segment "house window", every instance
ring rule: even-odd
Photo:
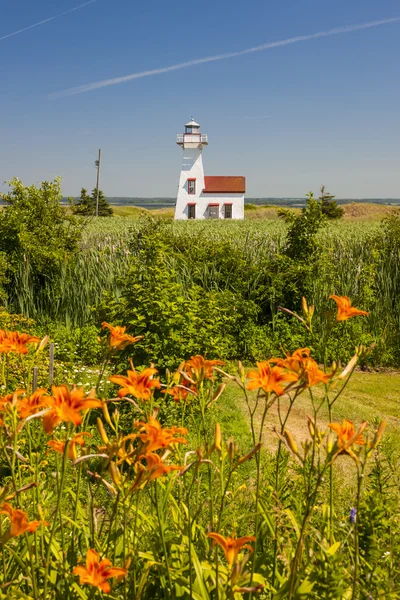
[[[210,219],[215,219],[219,218],[219,205],[217,204],[209,204],[208,207],[208,215]]]
[[[188,219],[194,219],[196,218],[195,211],[196,205],[194,204],[188,204]]]
[[[232,204],[225,204],[224,207],[224,218],[227,219],[232,219]]]
[[[195,195],[196,191],[196,179],[188,179],[188,194],[191,195]]]

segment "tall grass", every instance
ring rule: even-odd
[[[141,220],[121,217],[93,219],[86,228],[79,252],[72,261],[63,263],[58,278],[43,282],[40,295],[34,294],[29,264],[22,264],[17,275],[14,293],[9,299],[8,308],[11,312],[18,312],[44,323],[49,321],[58,322],[73,326],[81,326],[91,320],[94,309],[102,299],[104,292],[109,292],[118,299],[121,289],[121,283],[129,268],[132,254],[136,254],[137,247],[135,240],[141,225]],[[379,223],[363,222],[356,223],[343,222],[331,224],[320,232],[319,237],[322,249],[320,274],[313,281],[313,303],[323,306],[333,287],[342,294],[355,298],[371,296],[375,305],[371,324],[375,333],[388,327],[388,317],[399,326],[400,309],[397,291],[400,283],[399,255],[395,252],[384,262],[378,260],[374,237],[379,230]],[[195,273],[182,255],[177,262],[177,253],[171,252],[167,267],[175,272],[179,282],[189,285],[193,283],[193,279],[206,290],[235,289],[235,280],[220,276],[219,256],[213,257],[213,245],[223,242],[241,253],[247,265],[254,267],[253,273],[257,271],[257,266],[272,260],[282,252],[285,239],[286,225],[279,221],[260,220],[239,222],[173,222],[169,224],[176,245],[188,240],[195,247],[210,249],[207,259],[197,266]],[[257,287],[257,276],[248,281],[250,298]]]

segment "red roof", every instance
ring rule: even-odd
[[[245,177],[241,176],[205,176],[205,187],[203,190],[204,193],[245,193],[246,189],[245,182]]]

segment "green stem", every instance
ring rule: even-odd
[[[69,441],[67,438],[65,445],[62,466],[61,479],[60,486],[58,492],[56,509],[54,514],[54,518],[50,533],[46,555],[45,568],[44,579],[44,583],[43,600],[47,599],[48,578],[49,572],[49,565],[50,561],[51,547],[57,523],[57,518],[55,517],[59,514],[60,508],[65,479],[66,466],[68,459],[68,451]]]
[[[256,455],[257,466],[256,487],[256,497],[255,501],[256,507],[255,522],[254,527],[255,531],[255,535],[254,550],[252,560],[251,574],[250,587],[252,584],[255,571],[255,567],[258,541],[257,538],[259,518],[259,501],[260,487],[261,465],[261,452],[257,452]],[[260,427],[258,439],[258,443],[260,443],[262,439],[263,430],[266,416],[269,408],[269,394],[267,394],[265,401],[265,405]],[[253,594],[251,591],[249,598],[249,600],[252,600]]]
[[[164,526],[161,518],[159,501],[158,494],[158,481],[155,481],[155,494],[157,515],[159,526],[162,544],[163,551],[165,560],[165,564],[167,572],[168,583],[169,583],[171,597],[174,597],[170,570],[167,551],[165,540],[164,531]]]
[[[354,574],[351,600],[355,600],[357,596],[357,589],[359,577],[359,525],[358,527],[359,519],[359,515],[361,492],[362,484],[364,477],[364,473],[365,463],[363,463],[360,474],[360,469],[358,465],[357,467],[358,477],[357,488],[356,513],[355,517],[354,530],[354,554],[355,552]]]

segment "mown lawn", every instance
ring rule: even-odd
[[[400,372],[363,372],[355,373],[334,406],[333,411],[333,421],[341,421],[345,418],[353,421],[358,424],[365,420],[371,423],[373,419],[387,420],[387,432],[396,433],[400,424]],[[243,423],[247,424],[248,431],[250,431],[248,411],[242,391],[234,383],[230,382],[221,401],[226,403],[226,409],[220,409],[222,413],[226,413],[225,419],[229,422],[232,435],[236,435],[235,430],[243,436]],[[295,402],[286,427],[292,432],[298,441],[304,440],[308,435],[307,416],[312,414],[312,406],[309,393],[305,391]],[[272,428],[279,426],[277,407],[276,403],[270,410],[266,420],[264,442],[274,450],[277,438]],[[328,410],[324,404],[319,414],[319,422],[322,428],[328,424]],[[323,391],[322,385],[313,389],[314,396],[321,399]],[[259,425],[262,413],[261,405],[256,416],[256,426]],[[283,411],[289,403],[283,396],[281,400]],[[249,396],[254,398],[254,394]]]

